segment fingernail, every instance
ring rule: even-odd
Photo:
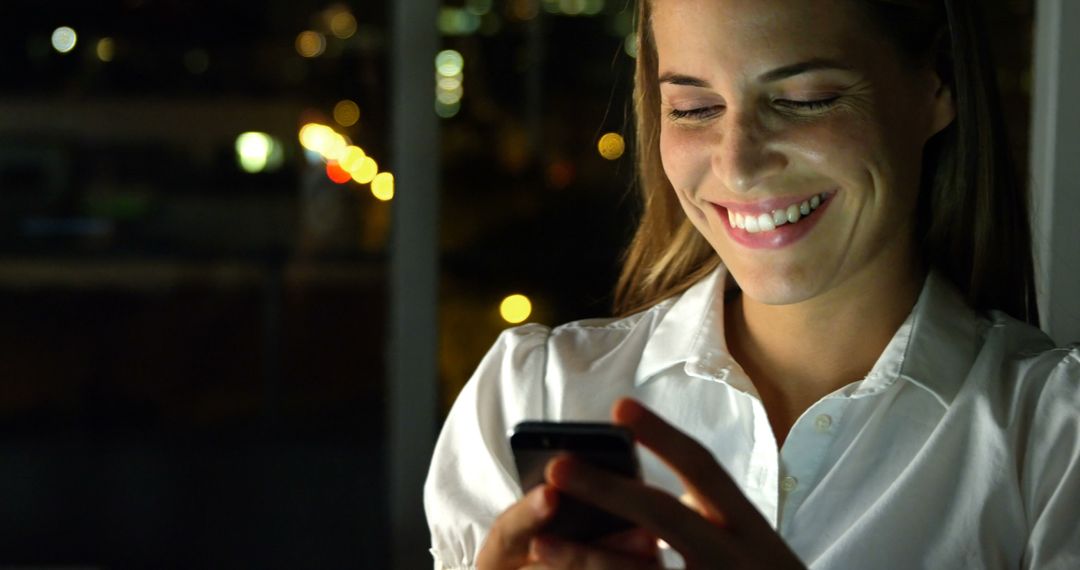
[[[542,486],[534,492],[533,496],[531,499],[531,504],[536,514],[541,517],[545,517],[550,513],[551,505],[548,496],[548,490],[546,486]]]

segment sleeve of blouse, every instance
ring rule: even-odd
[[[1024,558],[1023,568],[1052,569],[1080,568],[1080,526],[1077,522],[1077,508],[1080,503],[1080,348],[1073,347],[1054,368],[1042,390],[1034,413],[1033,426],[1028,446],[1029,456],[1025,463],[1023,485],[1030,532]]]
[[[431,536],[431,548],[436,570],[474,569],[476,557],[494,519],[522,496],[507,435],[508,430],[523,419],[543,419],[544,378],[547,354],[546,347],[550,329],[541,325],[531,324],[504,331],[484,358],[455,401],[438,438],[424,488],[424,505]]]

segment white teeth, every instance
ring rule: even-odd
[[[770,213],[765,213],[756,215],[739,213],[728,210],[729,223],[734,227],[745,230],[749,233],[755,233],[771,231],[782,225],[795,223],[819,207],[826,199],[828,194],[822,193],[800,203],[791,205],[786,208],[774,210]]]
[[[794,204],[789,206],[786,210],[786,216],[789,223],[795,223],[801,218],[801,214],[799,206]]]

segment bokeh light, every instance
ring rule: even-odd
[[[95,51],[99,60],[103,62],[112,62],[115,56],[115,43],[113,39],[108,37],[106,37],[99,40],[96,45]]]
[[[438,101],[447,105],[453,104],[459,102],[463,95],[463,89],[459,86],[455,89],[448,90],[440,89],[437,90],[436,97]]]
[[[256,173],[275,170],[283,164],[283,152],[282,145],[270,135],[260,132],[246,132],[238,136],[235,142],[235,149],[239,166],[247,173]]]
[[[615,14],[609,23],[609,30],[614,36],[622,38],[629,34],[633,33],[634,29],[634,16],[632,11],[624,10]]]
[[[621,157],[625,150],[625,142],[622,136],[617,133],[606,133],[600,139],[598,143],[598,150],[601,156],[608,160],[615,160]]]
[[[585,0],[560,0],[559,5],[560,11],[565,14],[573,16],[582,14],[585,9]]]
[[[435,62],[436,70],[438,74],[444,77],[452,77],[462,74],[464,65],[464,60],[462,55],[457,50],[443,50],[436,55]]]
[[[338,160],[341,167],[348,172],[352,172],[358,168],[366,154],[363,150],[356,146],[348,145]]]
[[[77,42],[77,33],[71,28],[66,26],[62,26],[55,29],[51,36],[51,43],[53,48],[60,53],[67,53],[73,50]]]
[[[326,144],[323,148],[321,153],[326,160],[333,161],[338,161],[342,156],[349,145],[348,140],[342,135],[333,131]]]
[[[624,42],[624,51],[630,58],[636,58],[638,54],[638,41],[635,33],[630,33],[626,35]]]
[[[539,0],[510,0],[507,5],[506,12],[507,16],[513,20],[524,21],[532,20],[538,15],[540,7]]]
[[[358,106],[354,101],[346,99],[340,101],[334,106],[333,115],[335,122],[345,127],[350,127],[354,125],[358,122],[360,115],[360,111]]]
[[[312,122],[303,125],[299,131],[299,139],[311,164],[317,164],[321,160],[326,161],[326,172],[328,177],[335,182],[342,184],[352,180],[359,184],[375,184],[379,186],[378,192],[373,191],[380,200],[390,200],[393,195],[393,177],[388,173],[380,173],[378,163],[361,148],[350,143],[348,138],[326,125]]]
[[[466,0],[465,5],[465,9],[471,13],[481,16],[488,14],[492,10],[493,0]]]
[[[548,13],[557,14],[568,16],[594,16],[604,11],[605,4],[605,0],[543,0],[543,7]]]
[[[562,190],[572,184],[575,176],[575,170],[572,162],[564,159],[556,161],[549,165],[547,172],[547,176],[548,184],[553,188]]]
[[[306,30],[297,35],[295,46],[296,50],[302,57],[311,58],[317,57],[326,51],[326,38],[320,33],[310,30]]]
[[[310,123],[305,125],[300,129],[299,138],[302,146],[307,149],[321,154],[324,148],[328,145],[331,138],[334,134],[333,130],[324,125],[314,123]]]
[[[338,184],[344,184],[350,181],[351,177],[350,173],[345,170],[335,161],[329,161],[326,166],[326,172],[329,179]]]
[[[339,39],[347,39],[355,35],[357,28],[357,22],[353,14],[346,9],[342,9],[335,12],[330,18],[329,26],[332,34]]]
[[[460,111],[462,98],[464,93],[463,86],[463,76],[464,60],[460,53],[454,50],[444,50],[438,54],[435,61],[436,71],[435,113],[442,118],[450,118],[454,116]]]
[[[460,111],[461,105],[460,101],[456,101],[448,104],[438,100],[435,101],[435,111],[437,116],[444,119],[448,119],[454,117]]]
[[[512,294],[503,299],[500,305],[500,314],[505,321],[511,324],[518,324],[528,319],[532,311],[532,303],[525,295],[517,294]]]
[[[460,74],[455,76],[449,77],[438,75],[436,79],[437,88],[442,91],[450,91],[459,89],[462,85],[462,77]]]
[[[371,183],[378,173],[378,165],[376,161],[369,156],[365,156],[355,168],[351,172],[352,179],[358,183],[365,184]]]
[[[439,12],[437,22],[438,28],[440,32],[446,35],[459,36],[469,35],[475,33],[480,27],[482,21],[480,15],[466,9],[451,7],[442,7]]]
[[[388,172],[382,172],[377,174],[371,182],[371,191],[374,196],[381,201],[391,201],[394,195],[394,178],[392,174]]]

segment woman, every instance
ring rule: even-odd
[[[639,167],[646,207],[617,288],[620,319],[582,321],[551,329],[533,324],[504,332],[459,397],[439,439],[425,492],[437,568],[657,568],[656,538],[662,539],[692,568],[1080,568],[1080,532],[1074,509],[1080,502],[1080,350],[1058,349],[1037,329],[1025,196],[1012,181],[992,76],[974,14],[978,3],[957,0],[641,0],[636,91]],[[643,443],[644,484],[607,475],[564,456],[547,465],[547,484],[521,494],[505,434],[520,419],[605,420],[609,415]],[[590,544],[559,541],[538,531],[558,507],[560,493],[576,496],[635,522],[640,528]]]

